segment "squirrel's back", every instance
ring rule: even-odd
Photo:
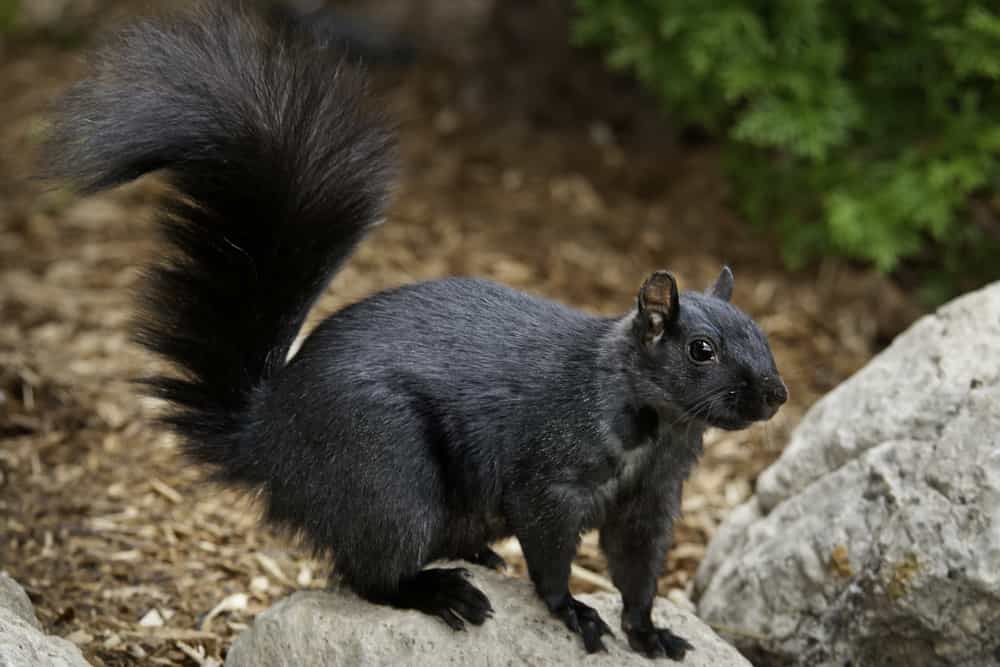
[[[370,402],[365,390],[382,393],[394,387],[400,394],[430,397],[455,418],[472,419],[505,410],[517,414],[536,406],[574,400],[580,395],[572,388],[606,349],[599,343],[612,329],[615,321],[589,316],[565,305],[480,278],[454,277],[409,284],[373,294],[330,315],[311,332],[289,363],[289,372],[274,385],[289,394],[295,386],[341,386],[360,403]]]

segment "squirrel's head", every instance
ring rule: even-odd
[[[646,384],[679,420],[697,422],[729,430],[745,428],[754,422],[769,420],[787,399],[787,389],[778,372],[765,335],[750,317],[730,303],[733,287],[733,272],[725,266],[715,284],[704,292],[679,292],[674,277],[664,270],[652,274],[641,287],[632,332],[639,350],[640,368]]]

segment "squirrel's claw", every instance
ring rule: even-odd
[[[667,629],[654,627],[646,630],[631,630],[627,632],[629,644],[636,651],[650,658],[666,657],[678,661],[683,660],[687,651],[693,651],[694,647],[686,640]]]
[[[567,627],[573,632],[580,635],[583,640],[585,649],[588,653],[603,652],[607,650],[601,638],[604,634],[613,636],[613,632],[600,616],[596,610],[571,597],[567,596],[566,602],[554,611],[555,615],[562,620]]]

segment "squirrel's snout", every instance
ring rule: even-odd
[[[763,394],[764,400],[768,407],[772,409],[776,412],[778,408],[786,402],[788,398],[788,392],[787,387],[781,378],[777,376],[768,376],[763,379]]]

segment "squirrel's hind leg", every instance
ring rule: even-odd
[[[414,609],[440,618],[454,630],[459,631],[464,629],[466,621],[475,625],[480,625],[493,614],[493,608],[485,594],[468,581],[469,572],[462,568],[430,568],[400,580],[396,591],[390,592],[361,594],[371,601],[404,609]]]

